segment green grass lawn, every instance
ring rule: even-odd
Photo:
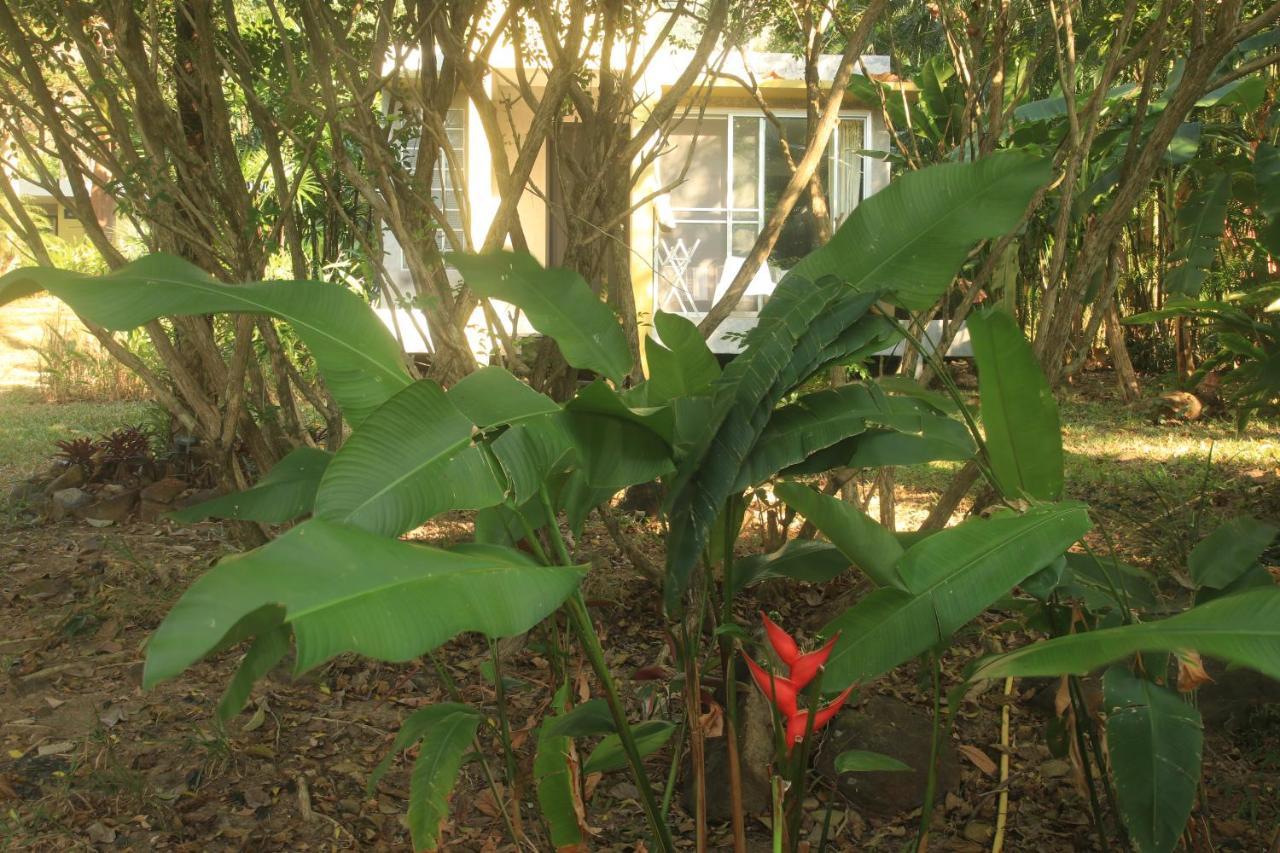
[[[0,485],[5,485],[46,468],[57,452],[54,441],[82,436],[94,437],[126,424],[136,424],[143,420],[149,403],[136,401],[114,402],[80,402],[55,404],[42,402],[37,394],[27,389],[16,388],[0,392]]]

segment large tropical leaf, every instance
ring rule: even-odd
[[[1137,652],[1168,652],[1189,649],[1264,673],[1272,678],[1280,679],[1280,588],[1251,590],[1215,599],[1183,613],[1160,621],[1134,624],[1070,635],[1032,644],[1011,652],[986,658],[975,667],[973,678],[997,678],[1011,676],[1046,676],[1066,674],[1084,674]]]
[[[651,339],[646,342],[646,357],[649,368],[649,379],[643,386],[647,403],[653,405],[678,397],[694,396],[705,393],[721,372],[718,362],[694,324],[684,317],[659,311],[654,316],[654,325],[660,339],[660,343]]]
[[[283,624],[291,627],[297,644],[296,671],[303,672],[345,651],[387,661],[414,659],[463,631],[477,631],[495,638],[523,633],[550,613],[579,585],[584,567],[542,567],[518,551],[498,547],[475,545],[448,551],[407,543],[313,518],[259,549],[223,559],[189,588],[149,640],[143,681],[147,688],[178,673],[207,654]]]
[[[785,577],[812,583],[821,583],[832,579],[850,567],[851,561],[840,549],[830,543],[807,539],[791,539],[773,553],[752,555],[734,562],[732,581],[727,590],[728,595],[735,595],[747,586],[771,578]]]
[[[318,486],[333,454],[316,448],[300,447],[289,453],[252,487],[241,492],[218,497],[169,514],[174,520],[185,523],[192,523],[208,518],[238,519],[267,523],[281,523],[290,521],[312,511]]]
[[[824,495],[808,487],[793,483],[782,483],[775,487],[775,494],[820,530],[853,564],[863,570],[878,586],[906,589],[906,585],[898,573],[897,564],[905,551],[890,531],[875,522],[854,505],[836,497]]]
[[[224,313],[269,314],[289,323],[311,352],[336,400],[351,423],[358,423],[411,380],[404,367],[400,347],[362,298],[340,286],[308,281],[280,281],[235,285],[222,284],[192,264],[171,255],[154,253],[101,276],[47,268],[23,268],[0,277],[0,305],[41,290],[47,290],[87,320],[111,330],[129,330],[161,317]]]
[[[1011,498],[1033,498],[1046,501],[1059,500],[1063,487],[1063,453],[1058,408],[1050,388],[1029,345],[1013,317],[1001,310],[971,314],[968,325],[978,371],[981,412],[988,456],[1001,491]]]
[[[454,485],[470,489],[475,483],[448,479],[444,475],[453,457],[471,444],[473,422],[458,409],[440,386],[427,379],[411,384],[379,408],[348,439],[326,470],[315,500],[315,515],[324,519],[392,536],[406,532],[438,513],[455,508]],[[504,489],[494,472],[489,472],[491,491],[500,503]]]
[[[448,813],[448,798],[457,780],[464,755],[473,742],[482,716],[477,710],[459,703],[441,703],[417,711],[404,721],[388,754],[371,775],[368,786],[370,795],[396,755],[416,744],[421,745],[410,778],[409,826],[415,850],[438,850],[441,826]]]
[[[615,733],[607,735],[591,752],[582,768],[584,773],[611,772],[625,768],[629,763],[619,735]],[[662,748],[675,732],[676,725],[667,720],[647,720],[633,727],[633,735],[639,755],[644,758]]]
[[[890,430],[869,430],[849,442],[851,450],[840,464],[851,468],[877,468],[887,466],[911,465],[937,461],[963,461],[972,457],[975,450],[972,437],[964,425],[948,418],[938,418],[925,424],[925,429],[919,433],[907,433]]]
[[[1275,526],[1247,516],[1239,516],[1223,524],[1198,543],[1188,557],[1188,568],[1191,578],[1197,585],[1223,590],[1255,565],[1280,532]]]
[[[709,532],[728,496],[735,492],[742,466],[781,397],[830,358],[830,347],[866,312],[878,294],[852,295],[840,281],[829,278],[815,285],[793,276],[781,283],[748,337],[746,350],[731,362],[713,387],[711,404],[699,432],[684,455],[671,489],[670,510],[671,525],[667,543],[667,571],[664,582],[665,605],[671,612],[679,609],[693,569],[700,558]]]
[[[487,366],[473,372],[456,383],[448,392],[449,399],[471,422],[482,429],[488,429],[497,425],[514,423],[536,416],[560,411],[561,406],[500,367]]]
[[[1106,742],[1120,815],[1138,853],[1167,853],[1177,846],[1193,807],[1200,777],[1203,731],[1200,712],[1174,692],[1133,674],[1126,667],[1111,667],[1102,679],[1106,716]]]
[[[573,270],[543,267],[528,253],[503,251],[483,255],[449,254],[448,259],[461,272],[468,287],[480,296],[509,302],[522,310],[536,330],[554,339],[565,359],[571,366],[600,373],[620,385],[633,366],[632,355],[615,313],[595,295],[582,277]]]
[[[736,486],[743,489],[767,479],[781,470],[804,460],[818,451],[864,431],[867,417],[879,408],[866,388],[860,385],[848,385],[807,394],[774,412],[741,469]]]
[[[1028,577],[1060,555],[1090,529],[1087,512],[1081,504],[1068,504],[1039,506],[1023,514],[971,520],[923,539],[905,552],[896,567],[907,589],[886,587],[874,591],[823,628],[824,636],[840,635],[827,665],[824,688],[835,690],[876,677],[940,643]]]
[[[576,752],[572,738],[555,732],[558,717],[545,718],[539,730],[533,770],[539,809],[548,826],[552,848],[559,853],[575,853],[586,850],[585,844],[588,834],[580,791],[580,771]],[[567,701],[569,685],[564,685],[557,692],[553,704],[557,708],[563,708]]]
[[[915,311],[929,308],[949,283],[975,242],[1003,235],[1017,225],[1033,193],[1050,178],[1049,161],[1024,152],[1010,150],[971,162],[937,165],[903,175],[858,206],[826,244],[805,258],[788,274],[814,281],[827,274],[841,277],[857,292],[887,291],[890,300]]]
[[[1207,179],[1205,185],[1194,192],[1178,211],[1176,235],[1179,245],[1169,259],[1176,265],[1166,277],[1166,286],[1171,293],[1194,297],[1198,296],[1202,285],[1216,257],[1218,245],[1224,233],[1227,208],[1231,195],[1231,176],[1229,172],[1223,172]]]

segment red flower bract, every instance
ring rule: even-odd
[[[767,637],[774,651],[783,664],[790,667],[800,655],[798,646],[793,637],[771,620],[762,610],[761,617]]]
[[[797,744],[803,740],[808,728],[809,710],[802,710],[787,719],[786,742],[788,753]],[[814,718],[813,731],[816,732],[824,726],[834,717],[851,693],[853,688],[849,686],[836,699],[818,711]]]
[[[744,653],[744,658],[759,689],[778,709],[785,718],[795,714],[797,710],[797,689],[790,679],[768,673]]]
[[[778,710],[784,719],[786,727],[786,746],[789,754],[795,744],[803,740],[809,724],[809,711],[798,709],[798,693],[813,680],[829,658],[838,636],[834,636],[819,650],[802,655],[795,639],[761,612],[762,621],[770,644],[777,655],[788,668],[788,677],[770,674],[744,653],[744,658],[759,689]],[[813,721],[813,730],[817,731],[835,715],[853,690],[849,687],[827,706],[817,711]]]
[[[796,660],[790,664],[789,677],[798,689],[803,689],[817,674],[829,658],[838,635],[833,637],[822,648],[816,651],[798,656]]]

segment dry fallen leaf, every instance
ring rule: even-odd
[[[990,777],[996,777],[998,770],[997,765],[984,751],[973,745],[965,744],[958,748],[959,752],[984,774]]]

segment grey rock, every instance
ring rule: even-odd
[[[53,505],[65,511],[73,511],[89,505],[93,500],[93,496],[78,487],[69,487],[52,492],[51,496]]]
[[[768,769],[773,760],[772,713],[767,701],[752,685],[739,685],[739,753],[744,811],[747,815],[768,813],[771,808]],[[705,760],[708,821],[723,822],[731,819],[730,777],[726,736],[707,739]],[[682,801],[687,812],[694,814],[696,790],[687,758],[685,780],[682,790]]]
[[[64,470],[45,487],[45,493],[51,495],[58,491],[82,486],[85,482],[84,472],[79,465],[71,465]]]
[[[830,725],[818,762],[818,772],[834,782],[844,796],[862,810],[873,815],[888,816],[909,811],[922,806],[925,798],[931,749],[932,721],[930,714],[899,699],[878,696],[857,707],[843,710]],[[868,750],[891,756],[911,767],[913,771],[836,773],[834,765],[836,756],[847,750]],[[934,802],[941,801],[959,782],[959,760],[948,736],[942,744]]]
[[[16,484],[9,492],[9,502],[16,504],[28,504],[36,501],[46,493],[44,483],[27,481]]]
[[[129,518],[137,501],[137,492],[129,491],[102,498],[90,506],[81,510],[79,515],[91,522],[106,522],[120,524]]]
[[[186,481],[173,477],[167,477],[145,487],[141,492],[141,496],[144,501],[166,504],[170,504],[188,488]]]

